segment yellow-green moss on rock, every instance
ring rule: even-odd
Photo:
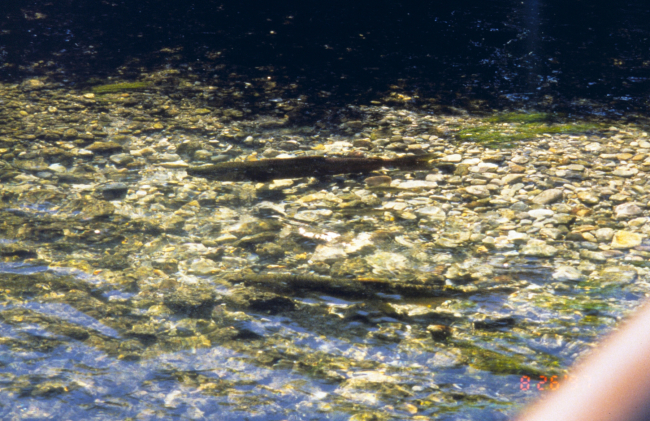
[[[122,82],[124,83],[105,84],[92,87],[91,91],[96,94],[103,94],[120,92],[134,90],[143,89],[151,86],[151,82]]]
[[[504,113],[487,118],[474,127],[460,129],[455,135],[458,140],[465,141],[471,141],[493,147],[513,147],[516,142],[534,138],[544,134],[582,134],[599,130],[601,126],[597,124],[585,122],[563,122],[561,116],[544,113]]]

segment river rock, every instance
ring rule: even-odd
[[[480,185],[476,185],[474,186],[470,186],[465,189],[466,192],[475,196],[480,197],[489,197],[490,193],[486,186]]]
[[[301,221],[309,222],[313,222],[324,219],[330,216],[334,211],[327,209],[316,209],[314,210],[308,210],[296,212],[294,218]]]
[[[510,185],[518,183],[522,181],[525,176],[524,174],[507,174],[507,175],[503,177],[503,182],[506,184]]]
[[[617,219],[621,219],[635,216],[639,215],[643,213],[643,211],[637,204],[633,203],[624,203],[619,205],[614,208],[615,215]]]
[[[631,267],[621,266],[608,266],[603,268],[597,272],[596,278],[604,282],[613,282],[622,284],[626,284],[635,281],[637,277],[637,273],[635,269]]]
[[[18,169],[29,171],[44,171],[50,168],[48,165],[43,159],[36,159],[32,160],[18,160],[14,161],[14,167]]]
[[[522,243],[526,242],[531,238],[525,233],[518,232],[513,230],[508,232],[508,240],[513,243]]]
[[[195,261],[193,261],[188,269],[189,273],[197,275],[208,275],[216,273],[219,269],[213,260],[200,258]]]
[[[339,246],[335,246],[319,245],[316,249],[310,260],[316,262],[323,261],[321,262],[332,263],[338,260],[345,258],[347,255],[343,248]]]
[[[450,154],[452,155],[448,155],[442,158],[442,161],[454,163],[457,163],[462,161],[462,155],[458,154]]]
[[[586,204],[590,205],[594,205],[598,203],[599,203],[600,199],[599,195],[596,193],[590,190],[591,191],[582,191],[577,193],[577,196],[580,201]]]
[[[439,186],[436,182],[423,180],[408,180],[401,182],[397,183],[393,182],[392,186],[401,189],[411,189],[415,190],[426,189],[433,189]]]
[[[210,317],[209,316],[215,304],[216,293],[211,289],[207,288],[194,286],[190,287],[183,286],[172,293],[164,297],[164,304],[175,313],[187,315],[191,317],[202,318]]]
[[[558,253],[558,249],[548,244],[542,240],[531,239],[522,249],[521,252],[524,255],[538,257],[553,257]]]
[[[617,167],[612,173],[613,175],[626,178],[632,177],[638,173],[638,169],[634,168]]]
[[[601,242],[607,242],[611,241],[613,236],[614,236],[615,231],[611,228],[605,227],[594,231],[594,234],[597,240]]]
[[[390,186],[391,182],[392,182],[392,178],[388,176],[383,175],[381,176],[375,176],[369,177],[364,180],[366,184],[370,187]]]
[[[118,165],[126,165],[134,161],[134,158],[129,154],[124,153],[120,153],[120,154],[111,155],[109,158],[110,161]]]
[[[541,219],[552,216],[556,213],[555,212],[551,210],[547,209],[534,209],[527,212],[532,217],[537,219]]]
[[[563,231],[557,228],[542,228],[539,232],[543,237],[549,238],[553,240],[557,240],[559,238],[563,235]]]
[[[463,280],[469,280],[472,278],[472,274],[469,269],[465,268],[458,264],[452,264],[447,270],[444,275],[448,279],[456,281]]]
[[[588,152],[598,152],[603,149],[601,144],[596,142],[592,142],[584,146],[584,150]]]
[[[99,200],[95,200],[86,203],[83,207],[81,213],[84,217],[93,218],[98,218],[107,217],[111,215],[115,212],[115,206],[107,201]]]
[[[446,219],[446,214],[444,210],[439,207],[429,206],[430,207],[425,207],[417,210],[416,213],[420,215],[425,216],[432,220],[436,220],[443,221]]]
[[[543,205],[554,203],[562,199],[563,195],[562,190],[558,189],[550,189],[545,191],[544,191],[536,196],[536,197],[532,199],[532,202],[536,204]]]
[[[101,141],[97,141],[85,148],[93,152],[103,153],[106,152],[122,151],[123,147],[118,143],[111,141],[105,142]]]
[[[615,249],[627,249],[635,247],[641,244],[643,239],[643,235],[641,234],[623,230],[615,232],[612,240],[611,247]]]
[[[552,275],[553,279],[561,282],[566,281],[581,281],[585,279],[585,276],[581,272],[581,271],[574,267],[565,265],[560,265],[562,266],[558,266]]]
[[[347,245],[346,245],[344,250],[346,254],[353,254],[367,251],[372,250],[376,247],[373,240],[371,233],[363,232],[358,235]]]
[[[365,258],[366,262],[372,267],[373,273],[380,276],[388,276],[395,275],[396,272],[401,272],[409,268],[409,260],[402,254],[390,252],[377,252],[371,255],[370,255]]]
[[[635,218],[629,221],[628,224],[629,227],[638,227],[642,226],[646,223],[648,219],[644,217],[638,217],[640,218]]]

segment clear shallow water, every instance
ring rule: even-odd
[[[0,323],[4,344],[0,357],[3,368],[3,417],[46,419],[52,417],[88,417],[96,419],[134,417],[157,418],[161,417],[243,419],[349,419],[351,412],[383,411],[392,402],[429,400],[430,409],[425,416],[455,419],[462,417],[489,419],[505,419],[522,403],[540,395],[535,386],[542,380],[532,376],[532,390],[521,391],[522,374],[499,373],[499,364],[494,365],[493,355],[528,355],[531,362],[546,353],[564,367],[619,316],[636,305],[638,297],[623,291],[609,290],[606,295],[590,293],[598,303],[604,299],[609,303],[602,316],[611,314],[614,318],[599,317],[585,325],[585,317],[576,311],[539,310],[543,295],[533,292],[542,286],[531,283],[528,289],[511,295],[478,294],[445,302],[459,315],[488,314],[495,318],[514,315],[519,321],[515,330],[497,334],[470,330],[461,333],[446,346],[433,346],[427,339],[409,340],[409,325],[403,325],[404,340],[368,338],[357,334],[377,332],[400,321],[386,316],[373,327],[362,322],[349,320],[319,322],[304,316],[292,314],[280,316],[250,314],[246,321],[237,323],[238,328],[266,338],[267,343],[242,342],[240,346],[204,346],[160,353],[150,349],[140,361],[124,361],[98,349],[52,332],[54,326],[40,317],[81,326],[124,343],[129,338],[68,305],[31,302],[4,304],[2,311],[5,318],[19,309],[29,310],[36,323]],[[363,300],[348,300],[327,296],[310,295],[300,301],[306,306],[327,305],[335,314],[347,307],[362,304]],[[545,369],[543,364],[537,372],[549,379],[558,373],[553,365]],[[470,360],[459,360],[458,349],[477,347],[480,353],[469,350]],[[268,359],[270,341],[285,351]],[[394,397],[395,389],[381,390],[396,385],[403,395]],[[290,349],[294,349],[295,360],[291,360]],[[337,375],[347,377],[342,384]],[[393,416],[402,413],[397,406]],[[485,371],[489,365],[496,373]],[[434,404],[436,396],[444,401]],[[529,303],[533,295],[537,305]],[[306,354],[295,353],[297,348]]]

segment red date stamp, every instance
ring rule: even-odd
[[[559,389],[562,383],[573,378],[566,374],[562,376],[555,375],[547,376],[541,375],[537,378],[532,378],[529,376],[525,375],[521,377],[519,386],[522,391],[545,391],[549,390],[554,391]]]

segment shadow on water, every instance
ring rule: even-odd
[[[74,87],[86,87],[110,77],[121,80],[135,80],[147,72],[170,68],[220,89],[233,88],[211,105],[252,109],[255,115],[269,111],[269,100],[301,100],[289,116],[296,121],[313,121],[333,116],[342,106],[378,101],[384,104],[455,112],[454,107],[476,112],[525,107],[577,113],[595,113],[616,117],[624,113],[630,115],[646,111],[650,63],[648,22],[650,12],[641,0],[629,0],[624,3],[539,1],[447,2],[294,2],[249,4],[231,1],[182,2],[178,1],[58,1],[6,2],[0,29],[0,78],[18,83],[25,78],[45,75]]]

